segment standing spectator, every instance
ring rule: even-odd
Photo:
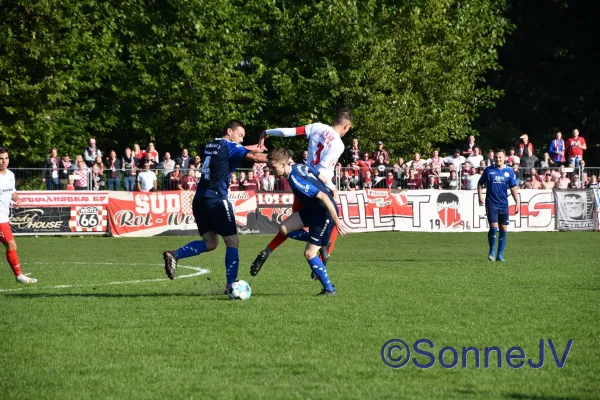
[[[571,181],[567,176],[567,174],[564,165],[560,170],[560,178],[556,180],[556,188],[560,189],[564,189],[568,188],[571,182]]]
[[[249,170],[247,175],[247,179],[242,183],[243,189],[243,190],[248,191],[254,191],[258,190],[259,186],[258,182],[254,175],[254,171],[253,170]]]
[[[201,169],[202,167],[202,163],[201,156],[197,154],[194,156],[193,165],[194,165],[196,170]]]
[[[152,154],[150,153],[145,152],[144,154],[144,158],[140,161],[140,167],[145,169],[145,164],[150,164],[150,169],[154,171],[157,167],[158,165],[154,159],[152,158]]]
[[[450,176],[446,183],[445,188],[449,190],[459,190],[459,182],[457,174],[457,172],[453,170],[450,171]]]
[[[88,190],[88,168],[86,163],[81,159],[78,164],[78,170],[74,174],[76,178],[74,186],[75,186],[75,190]]]
[[[517,152],[518,157],[522,157],[524,153],[525,149],[527,149],[528,150],[530,155],[534,154],[534,149],[532,143],[529,142],[528,135],[524,134],[520,137],[520,141],[519,146]]]
[[[476,143],[475,142],[475,136],[471,134],[468,138],[467,142],[464,147],[462,154],[465,158],[470,156],[473,154],[475,146],[476,147],[478,147]]]
[[[44,176],[42,180],[46,185],[47,190],[60,190],[59,177],[59,162],[56,148],[52,148],[49,156],[45,161],[44,172]]]
[[[565,155],[565,143],[562,138],[562,134],[559,130],[555,135],[555,139],[549,144],[549,148],[548,150],[550,154],[551,158],[554,164],[561,165],[566,162]]]
[[[541,185],[542,189],[553,189],[555,186],[555,181],[552,177],[552,173],[550,171],[546,171],[544,175],[545,175],[545,179],[542,183]]]
[[[579,132],[578,129],[574,129],[572,133],[572,137],[567,140],[566,145],[567,152],[569,161],[568,160],[569,164],[573,164],[575,168],[579,168],[579,163],[582,159],[583,151],[587,149],[587,146],[584,138],[579,136]]]
[[[182,181],[183,176],[180,165],[176,164],[173,171],[169,174],[169,183],[167,187],[162,189],[173,190],[182,190],[181,179]],[[192,164],[188,169],[188,172],[193,166]]]
[[[590,183],[587,186],[588,188],[593,189],[598,189],[599,187],[599,185],[598,180],[596,175],[592,175],[590,179]]]
[[[421,159],[420,153],[416,152],[415,152],[413,160],[410,161],[410,167],[415,169],[418,171],[423,171],[425,167],[425,164],[423,159]]]
[[[73,174],[77,167],[70,161],[70,157],[68,153],[64,153],[59,163],[59,180],[62,188],[65,189],[68,184],[70,179],[70,175],[74,175]]]
[[[362,152],[359,147],[359,143],[357,138],[353,138],[355,139],[352,139],[352,145],[346,151],[346,157],[345,157],[348,162],[350,162],[355,159],[357,160],[362,158]]]
[[[427,163],[431,166],[431,170],[433,174],[438,176],[441,172],[442,167],[444,167],[444,163],[443,159],[439,156],[439,151],[435,149],[432,153],[431,158],[427,160]]]
[[[86,163],[88,167],[91,167],[95,161],[98,156],[102,157],[102,154],[100,150],[96,147],[96,141],[93,137],[89,139],[89,145],[85,148],[84,153],[84,158]]]
[[[585,161],[583,160],[581,160],[579,164],[579,168],[578,175],[580,175],[581,181],[584,186],[588,184],[589,183],[588,179],[588,175],[586,171],[585,173]]]
[[[196,176],[196,170],[195,166],[191,166],[188,168],[188,172],[181,180],[180,187],[181,185],[182,190],[196,191],[197,187],[198,178]]]
[[[274,189],[275,179],[271,174],[269,169],[265,167],[263,177],[259,180],[260,186],[260,190],[267,191],[273,191]]]
[[[116,153],[114,150],[110,150],[109,156],[106,160],[106,166],[108,178],[108,190],[114,190],[116,191],[120,190],[120,177],[119,172],[121,169],[121,161],[116,157]]]
[[[371,165],[373,169],[376,173],[376,176],[382,178],[386,176],[386,171],[392,168],[391,167],[387,162],[386,164],[385,160],[384,155],[380,153],[378,156],[377,161]]]
[[[471,166],[475,167],[476,166],[480,165],[480,163],[483,159],[480,148],[476,146],[475,146],[472,153],[467,159],[466,161],[470,162]]]
[[[576,175],[573,175],[569,188],[574,188],[579,189],[584,188],[584,186],[581,181],[578,175],[574,174]]]
[[[92,168],[94,165],[98,167],[99,173],[101,173],[101,175],[104,171],[104,164],[101,156],[97,156],[92,165]]]
[[[507,158],[507,163],[511,166],[515,164],[518,165],[520,165],[520,157],[515,153],[515,149],[516,148],[512,147],[510,148],[509,149],[509,154]]]
[[[301,159],[299,160],[298,161],[299,164],[307,164],[308,162],[308,152],[307,150],[303,150],[301,154]]]
[[[170,182],[170,175],[175,168],[176,163],[171,157],[169,152],[166,152],[163,157],[163,161],[158,165],[158,169],[162,172],[161,186],[163,190],[167,190],[171,187]]]
[[[423,188],[421,179],[416,177],[416,170],[415,170],[411,168],[409,171],[409,177],[406,182],[406,187],[408,190],[412,190],[421,189]]]
[[[389,159],[390,159],[388,151],[384,149],[384,145],[382,141],[379,141],[377,150],[374,151],[371,156],[372,159],[377,160],[379,159],[379,155],[383,155],[383,157],[384,163],[389,164]]]
[[[159,164],[160,160],[158,150],[157,152],[154,145],[151,141],[148,145],[147,149],[145,152],[145,154],[149,154],[151,156],[149,157],[154,163],[155,164]]]
[[[139,173],[137,179],[137,183],[138,191],[145,192],[156,191],[157,187],[157,179],[156,175],[154,171],[150,170],[151,164],[148,159],[144,164],[144,170]]]
[[[246,175],[245,171],[240,171],[239,175],[240,189],[241,191],[244,183],[246,179]]]
[[[283,191],[287,192],[291,191],[291,188],[286,178],[282,176],[281,176],[276,179],[275,184],[275,191]]]
[[[549,167],[554,164],[548,152],[545,152],[543,156],[543,160],[539,162],[539,164],[540,168],[545,169],[551,168]]]
[[[364,152],[362,156],[362,159],[358,160],[357,161],[357,165],[359,166],[363,180],[366,176],[366,172],[371,171],[371,166],[374,162],[375,161],[369,158],[369,154],[368,152]]]
[[[467,178],[466,189],[469,190],[476,190],[478,182],[481,177],[484,170],[484,169],[480,168],[478,169],[474,167],[472,167],[469,175]]]
[[[366,171],[365,175],[363,179],[362,184],[363,189],[369,189],[373,188],[373,183],[372,178],[371,171]]]
[[[137,143],[135,143],[133,147],[133,155],[136,159],[141,160],[144,158],[144,152],[142,152],[142,151],[139,144]]]
[[[515,180],[516,180],[517,186],[519,186],[522,184],[523,180],[523,173],[519,168],[519,164],[513,164],[513,167],[512,167]]]
[[[181,169],[185,172],[186,172],[192,162],[192,160],[189,156],[188,150],[189,149],[186,148],[182,149],[181,155],[175,158],[175,163],[180,165]]]
[[[495,166],[494,155],[494,150],[489,148],[487,157],[488,158],[484,159],[485,165],[486,167],[493,166],[491,167]]]
[[[529,176],[532,168],[535,168],[537,163],[538,163],[538,158],[534,155],[529,153],[529,148],[526,147],[523,152],[523,155],[520,160],[520,166],[524,169],[523,173],[527,176]]]
[[[240,191],[240,183],[237,178],[237,174],[234,172],[232,172],[229,187],[229,191]]]
[[[137,165],[139,161],[133,154],[132,150],[128,146],[125,149],[125,154],[122,158],[121,162],[123,174],[124,189],[131,192],[134,191],[136,179],[137,171]]]
[[[462,165],[463,165],[466,160],[466,158],[462,156],[461,157],[461,153],[459,149],[455,149],[454,154],[451,156],[445,158],[444,160],[445,164],[452,164],[455,171],[458,171]]]
[[[440,185],[437,180],[435,175],[429,175],[428,178],[427,184],[425,188],[428,189],[436,189],[434,190],[440,189]]]
[[[104,190],[106,182],[103,174],[96,163],[92,166],[91,183],[91,190],[95,191]]]

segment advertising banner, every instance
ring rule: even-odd
[[[78,235],[97,234],[106,234],[108,227],[108,192],[68,191],[27,191],[23,192],[17,192],[21,200],[21,208],[12,210],[10,218],[13,235],[61,235],[74,234]]]

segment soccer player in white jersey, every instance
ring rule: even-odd
[[[15,185],[15,178],[13,172],[8,170],[9,158],[8,150],[0,147],[0,240],[6,248],[6,257],[11,268],[16,278],[16,282],[21,283],[29,284],[38,282],[35,278],[28,277],[22,274],[17,253],[17,246],[13,237],[10,225],[10,209],[11,205],[16,208],[20,207],[21,201],[16,192]]]
[[[347,133],[352,126],[353,120],[352,114],[348,108],[342,108],[337,114],[331,126],[320,123],[316,123],[293,128],[277,128],[264,131],[259,140],[259,146],[264,147],[265,136],[293,137],[305,135],[309,143],[307,165],[311,166],[317,170],[320,176],[325,182],[326,187],[334,194],[336,189],[333,179],[336,165],[345,148],[341,138]],[[251,275],[256,275],[270,254],[288,238],[279,232],[265,249],[260,252],[251,266]],[[335,227],[331,234],[329,245],[321,247],[320,253],[323,262],[326,263],[329,256],[332,253],[338,232]],[[293,212],[300,211],[303,205],[295,198],[292,208]]]

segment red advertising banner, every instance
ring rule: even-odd
[[[145,192],[111,192],[109,201],[110,227],[112,236],[146,236],[169,235],[193,235],[198,232],[192,210],[192,202],[195,192],[191,191]],[[257,206],[255,192],[249,191],[247,192],[231,192],[229,196],[230,201],[234,207],[236,221],[239,227],[246,227],[248,223],[248,215],[256,212]]]

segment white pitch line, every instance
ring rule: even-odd
[[[0,292],[12,292],[21,291],[27,289],[54,289],[75,288],[92,287],[113,285],[132,284],[152,282],[166,281],[170,280],[167,278],[157,278],[153,279],[134,280],[126,281],[119,281],[104,283],[80,285],[60,285],[43,287],[37,286],[34,284],[19,288],[11,289],[0,289]],[[176,276],[175,279],[184,279],[191,278],[209,273],[211,270],[190,266],[180,266],[177,268],[184,268],[196,271],[194,273],[186,275]]]

